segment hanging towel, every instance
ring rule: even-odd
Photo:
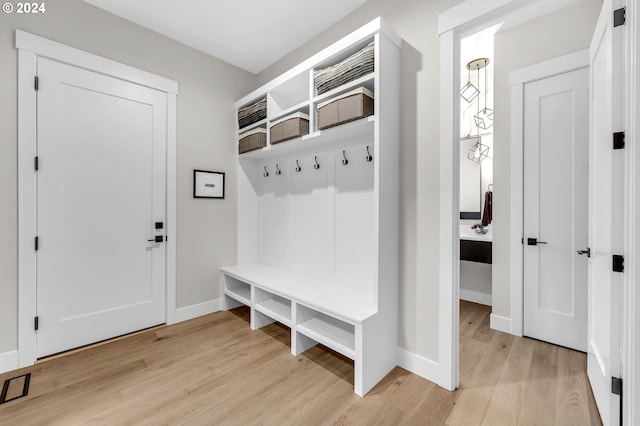
[[[487,191],[485,194],[484,206],[482,218],[481,222],[482,226],[488,226],[492,221],[492,191]]]

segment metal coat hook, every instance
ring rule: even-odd
[[[344,165],[348,165],[349,163],[349,162],[346,156],[346,152],[347,151],[343,150],[343,157],[342,164]]]
[[[367,162],[371,162],[373,159],[373,158],[370,153],[370,149],[368,145],[366,148],[367,153],[366,160]]]
[[[314,156],[314,160],[315,162],[314,166],[313,166],[316,170],[320,168],[320,164],[318,163],[317,156]]]
[[[296,172],[300,172],[302,170],[299,163],[299,160],[296,160],[296,166],[295,170]]]
[[[281,175],[282,172],[281,171],[279,168],[278,163],[276,163],[276,170],[275,174],[277,175]]]
[[[264,168],[264,174],[263,172],[264,177],[268,177],[269,175],[268,171],[267,170],[265,165]]]

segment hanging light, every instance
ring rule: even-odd
[[[470,103],[480,95],[480,90],[473,85],[470,80],[471,66],[473,61],[467,64],[468,74],[468,82],[461,88],[460,93],[461,97],[466,101]]]
[[[482,144],[480,138],[478,138],[478,142],[469,148],[467,156],[468,159],[477,163],[479,163],[488,157],[489,150],[489,146]]]
[[[476,67],[478,74],[478,85],[480,85],[479,72],[480,69],[484,69],[485,90],[484,97],[484,107],[482,110],[478,110],[478,113],[474,117],[475,123],[477,127],[486,130],[493,126],[493,110],[487,107],[487,97],[488,93],[487,76],[487,66],[489,63],[489,58],[480,58],[470,62]],[[478,108],[479,106],[479,100],[478,102]]]
[[[482,144],[481,141],[480,129],[485,127],[480,126],[478,118],[484,118],[480,109],[480,102],[478,98],[477,107],[477,113],[473,116],[476,123],[476,143],[470,147],[467,154],[467,158],[470,160],[480,164],[484,159],[488,157],[489,150],[489,146]],[[479,76],[479,70],[485,68],[485,91],[486,89],[486,67],[489,62],[489,58],[478,58],[468,63],[466,67],[470,70],[476,70],[478,77],[478,81],[480,81]],[[483,111],[487,110],[485,103],[485,107]],[[482,125],[487,122],[482,121]],[[486,94],[485,95],[485,101],[486,103]]]

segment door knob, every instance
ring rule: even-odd
[[[548,243],[546,242],[539,241],[535,238],[528,238],[527,240],[527,244],[533,246],[542,244],[546,245]]]
[[[157,235],[152,239],[146,240],[149,242],[162,243],[164,241],[164,237],[161,235]]]

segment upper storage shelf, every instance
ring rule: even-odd
[[[248,144],[244,142],[239,158],[256,159],[309,151],[321,148],[330,149],[341,143],[348,144],[363,137],[372,136],[375,128],[377,105],[376,92],[380,62],[380,43],[378,34],[382,33],[398,47],[402,42],[393,30],[387,28],[382,19],[378,18],[353,33],[337,42],[236,102],[238,112],[257,109],[254,105],[257,101],[265,99],[266,108],[265,117],[254,113],[255,123],[244,122],[238,125],[238,140],[242,139],[248,131],[258,128],[266,129],[266,138],[258,143]],[[298,113],[308,116],[308,127],[305,121],[302,131],[294,134],[281,143],[271,143],[270,130],[275,122],[279,123]],[[320,118],[319,106],[324,106],[329,102],[352,92],[352,99],[328,108],[322,112],[325,123],[327,115],[337,123],[346,123],[327,129]],[[358,93],[365,93],[374,99],[357,98]],[[300,130],[292,123],[291,128],[295,131]]]

